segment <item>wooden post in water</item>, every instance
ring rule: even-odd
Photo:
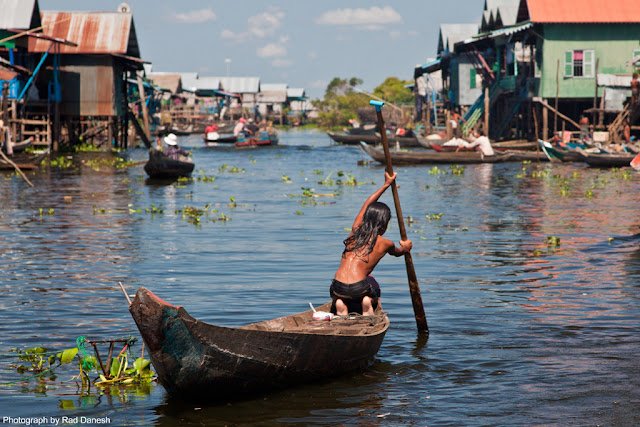
[[[425,313],[418,282],[410,252],[404,254],[409,285],[417,327],[419,332],[429,332]],[[393,175],[393,168],[381,108],[385,102],[371,100],[370,104],[375,106],[378,124],[385,154],[386,166],[386,170],[389,175]],[[403,240],[407,240],[406,231],[397,189],[396,181],[394,180],[391,185],[398,222],[401,238]]]
[[[143,114],[143,126],[144,132],[148,140],[152,139],[151,138],[150,134],[149,121],[149,116],[147,107],[146,103],[146,99],[144,87],[141,76],[137,75],[137,81],[139,93],[140,102],[141,106],[141,110]]]
[[[490,92],[488,87],[485,88],[484,97],[484,133],[487,138],[489,138],[489,131],[490,101],[489,92]]]

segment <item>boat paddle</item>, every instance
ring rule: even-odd
[[[408,251],[404,255],[409,285],[417,327],[419,332],[429,332],[420,291],[411,255]],[[383,145],[386,163],[386,170],[389,175],[393,175],[393,169],[385,127],[381,109],[385,102],[375,100],[371,100],[369,104],[374,106],[376,110],[378,125]],[[406,231],[397,189],[396,181],[394,180],[391,185],[401,238],[403,240],[407,240]]]

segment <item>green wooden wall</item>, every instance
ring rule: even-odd
[[[546,24],[543,29],[544,39],[539,41],[538,49],[542,48],[542,61],[540,91],[538,95],[544,98],[555,98],[557,86],[559,90],[558,97],[563,98],[593,98],[595,89],[595,73],[596,59],[599,59],[598,74],[631,74],[633,70],[632,66],[626,64],[632,57],[634,51],[640,50],[640,24]],[[565,60],[566,52],[575,50],[594,50],[592,77],[565,77]],[[560,84],[556,85],[556,75]]]

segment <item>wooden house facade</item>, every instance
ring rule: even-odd
[[[630,60],[640,52],[640,10],[635,2],[627,0],[567,0],[560,2],[549,0],[487,0],[479,34],[455,45],[455,53],[472,59],[482,79],[484,92],[469,109],[465,117],[470,127],[487,127],[492,138],[548,138],[551,133],[565,129],[578,132],[581,114],[590,113],[592,130],[604,130],[609,132],[612,140],[617,140],[622,115],[636,122],[640,113],[625,100],[630,96],[630,86],[626,86],[626,79],[630,82],[633,69]],[[614,113],[609,118],[604,113]]]
[[[48,63],[49,75],[36,83],[41,97],[47,94],[48,81],[52,79],[51,72],[59,68],[60,100],[60,116],[64,124],[60,138],[69,143],[101,137],[100,143],[108,142],[124,148],[128,145],[129,122],[133,117],[128,98],[129,79],[135,80],[137,71],[143,69],[132,13],[126,7],[120,12],[41,12],[43,33],[50,37],[67,41],[72,44],[60,46],[55,53],[60,56],[58,64]],[[29,40],[29,51],[36,54],[42,54],[49,51],[52,43],[38,38]]]

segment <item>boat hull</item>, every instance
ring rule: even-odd
[[[130,311],[148,349],[152,363],[158,375],[159,381],[170,394],[178,396],[205,396],[209,398],[227,398],[233,395],[262,392],[283,388],[290,385],[324,380],[365,368],[373,362],[389,326],[388,318],[382,313],[376,326],[356,327],[340,325],[333,321],[311,321],[311,311],[237,328],[221,327],[200,322],[192,317],[182,308],[166,303],[145,288],[140,288],[130,306]],[[317,309],[328,310],[328,304]]]
[[[346,145],[358,145],[360,142],[364,142],[368,144],[374,144],[381,143],[382,140],[380,134],[371,134],[355,135],[340,133],[327,132],[331,139],[338,143]],[[387,138],[389,144],[393,146],[397,144],[401,147],[405,148],[410,147],[422,147],[416,136],[407,136],[407,137],[392,135],[388,135]]]
[[[498,163],[512,161],[549,161],[543,153],[512,150],[514,151],[497,152],[492,156],[483,156],[481,153],[473,151],[447,152],[425,151],[390,151],[391,159],[393,164],[402,165],[431,164],[459,164]],[[383,149],[378,149],[367,144],[361,144],[364,151],[376,161],[384,164],[386,161]]]
[[[150,178],[176,178],[190,175],[194,169],[194,163],[171,159],[167,157],[159,151],[152,149],[149,153],[149,159],[145,165],[144,170]]]
[[[589,153],[583,150],[578,149],[578,152],[581,156],[582,160],[591,166],[596,167],[626,167],[631,166],[632,160],[636,157],[636,153],[616,154]]]

